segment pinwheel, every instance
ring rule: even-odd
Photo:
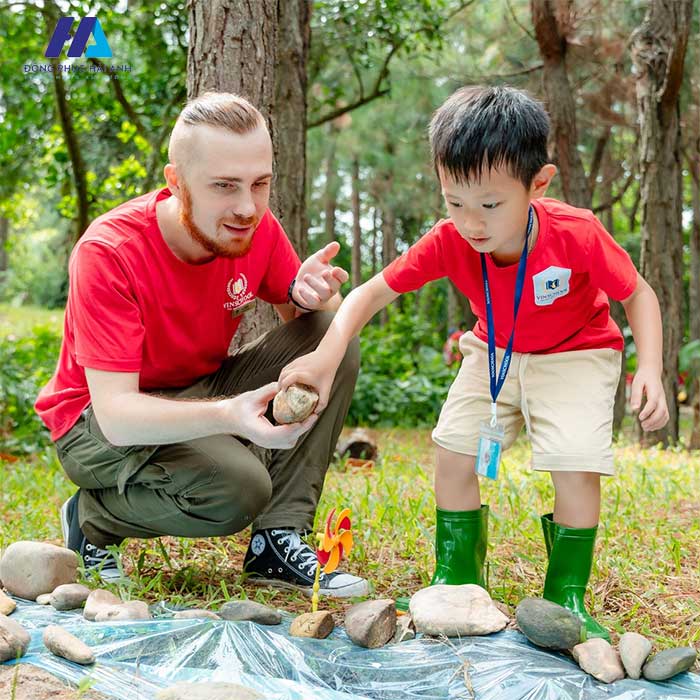
[[[316,613],[318,602],[319,578],[322,567],[324,573],[329,574],[336,570],[342,558],[351,551],[353,544],[353,538],[351,530],[350,509],[346,508],[341,511],[332,526],[335,509],[330,512],[326,520],[324,533],[317,535],[319,546],[316,552],[318,561],[313,589],[312,604],[312,610]]]

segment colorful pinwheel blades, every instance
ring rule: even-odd
[[[351,529],[350,510],[346,508],[341,511],[336,520],[335,525],[332,525],[335,509],[330,512],[327,519],[320,547],[317,551],[318,562],[323,566],[324,573],[331,573],[337,568],[343,556],[351,551],[353,544],[353,539]]]

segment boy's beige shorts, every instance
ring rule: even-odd
[[[498,397],[498,419],[505,429],[503,448],[508,448],[515,440],[524,423],[532,445],[532,467],[536,470],[555,471],[585,471],[614,475],[614,463],[611,445],[614,401],[621,369],[621,353],[614,349],[602,348],[547,354],[519,353],[513,351],[509,373]],[[451,451],[476,456],[481,422],[490,420],[490,398],[487,344],[479,339],[470,330],[461,337],[459,344],[463,359],[459,372],[451,387],[432,436],[435,443]],[[497,348],[498,369],[501,364],[504,350]]]

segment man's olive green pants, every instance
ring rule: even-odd
[[[254,529],[279,527],[311,530],[326,472],[349,408],[359,367],[359,347],[356,339],[351,343],[337,373],[328,404],[311,430],[301,436],[294,448],[286,450],[268,450],[224,433],[163,446],[111,446],[102,433],[90,406],[73,428],[56,442],[58,457],[69,478],[80,487],[79,520],[88,542],[103,548],[127,538],[150,538],[166,535],[186,537],[225,536],[245,529],[252,521]],[[244,346],[224,361],[220,369],[185,389],[156,392],[172,399],[192,400],[236,395],[278,380],[281,369],[296,357],[315,350],[334,315],[328,312],[312,312],[284,324]]]

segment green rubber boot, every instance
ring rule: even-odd
[[[609,633],[585,610],[584,597],[592,567],[593,556],[597,527],[587,528],[573,528],[561,526],[553,521],[553,514],[549,513],[541,517],[543,531],[549,562],[544,587],[543,598],[556,603],[576,614],[585,626],[587,639],[598,637],[610,641]]]
[[[436,536],[435,540],[436,568],[430,585],[443,584],[457,585],[464,584],[472,584],[485,585],[483,572],[486,555],[488,535],[488,519],[489,507],[483,504],[480,509],[469,511],[449,511],[436,508]],[[395,603],[398,610],[408,610],[408,598],[399,598]]]

